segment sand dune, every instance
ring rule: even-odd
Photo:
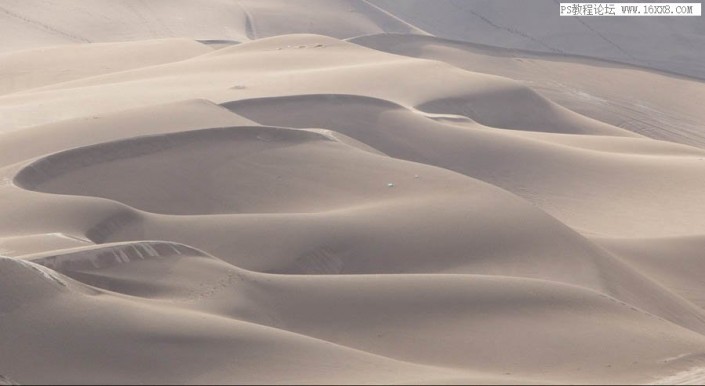
[[[391,33],[424,33],[423,31],[366,1],[348,0],[308,0],[296,2],[291,2],[280,0],[242,0],[238,2],[245,11],[249,18],[247,27],[250,38],[262,38],[301,32],[320,34],[340,38],[344,38],[382,32]]]
[[[166,39],[129,43],[110,43],[86,45],[60,46],[24,50],[0,55],[0,94],[7,94],[37,87],[88,77],[177,61],[204,54],[212,50],[204,45],[189,39]]]
[[[0,143],[0,165],[7,165],[63,150],[73,147],[91,145],[106,141],[155,134],[203,129],[215,126],[244,125],[255,125],[256,123],[239,116],[212,102],[202,100],[187,100],[161,105],[153,105],[120,111],[110,114],[104,114],[67,120],[29,128],[4,134]]]
[[[414,365],[376,356],[282,330],[219,316],[208,316],[201,312],[115,295],[91,289],[59,275],[47,276],[40,266],[3,258],[3,309],[11,312],[2,318],[2,335],[5,342],[22,342],[12,353],[3,350],[3,364],[17,373],[32,372],[23,377],[30,382],[69,382],[79,380],[106,383],[122,381],[130,382],[161,381],[180,383],[187,382],[207,382],[230,383],[235,377],[240,382],[264,382],[277,380],[281,373],[289,373],[292,381],[320,383],[330,376],[345,374],[349,379],[364,382],[383,379],[398,379],[399,375],[413,379],[420,376],[455,377],[457,372]],[[62,326],[62,336],[46,339],[35,332],[55,330],[57,326]],[[250,371],[225,370],[232,365],[232,358],[238,358],[238,364]],[[23,360],[41,347],[43,353],[41,360]],[[80,336],[87,344],[75,344],[75,336]],[[106,340],[106,323],[112,324]],[[145,377],[144,371],[147,364],[151,375]],[[51,320],[40,316],[47,313],[53,315]],[[82,314],[80,321],[75,319],[74,312]],[[276,359],[274,364],[265,364],[271,359]],[[300,353],[292,357],[291,352]]]
[[[246,23],[247,17],[241,6],[223,1],[198,0],[156,1],[145,2],[133,0],[122,0],[118,1],[102,0],[86,2],[72,0],[69,4],[57,1],[30,2],[8,0],[0,5],[1,30],[4,37],[2,51],[11,51],[28,48],[65,44],[117,42],[182,37],[193,39],[224,39],[236,41],[243,41],[247,39]]]
[[[702,251],[705,246],[705,143],[699,102],[705,94],[701,81],[650,69],[676,70],[683,62],[638,61],[638,46],[632,55],[639,68],[602,59],[619,60],[597,47],[590,58],[512,50],[438,38],[432,25],[413,26],[415,1],[396,11],[385,1],[99,1],[88,2],[0,1],[0,166],[0,384],[27,383],[533,384],[700,383],[705,365],[705,322]],[[440,2],[435,14],[446,12],[447,2]]]
[[[701,176],[705,171],[705,152],[697,149],[638,138],[618,138],[603,136],[590,136],[521,132],[492,128],[469,121],[449,121],[427,116],[400,106],[369,99],[342,96],[331,98],[324,95],[238,101],[226,105],[238,114],[266,124],[306,127],[328,127],[376,147],[390,156],[431,164],[456,171],[501,187],[523,197],[581,231],[591,234],[630,236],[636,235],[665,236],[703,233],[705,213],[696,196],[705,186]],[[672,215],[668,228],[655,219]],[[613,213],[615,217],[594,216],[596,210]],[[675,183],[668,185],[668,195],[663,193],[665,179]],[[306,114],[313,108],[320,112],[316,115]],[[621,142],[625,144],[622,149],[612,150]],[[652,178],[656,172],[663,178]]]
[[[702,127],[705,116],[698,102],[705,97],[705,84],[701,81],[642,68],[626,66],[614,62],[551,54],[542,54],[526,51],[503,49],[428,36],[416,36],[393,34],[383,34],[356,38],[349,41],[372,48],[396,54],[442,61],[472,71],[505,76],[524,81],[541,94],[569,109],[591,117],[653,138],[668,140],[701,147],[705,146]]]
[[[204,377],[185,374],[189,366],[198,366],[196,354],[207,354],[212,366],[215,358],[237,355],[239,347],[265,355],[291,358],[275,365],[273,369],[303,365],[286,354],[293,342],[307,354],[298,356],[325,366],[323,352],[331,362],[345,358],[347,371],[364,369],[365,359],[376,364],[375,381],[387,371],[398,377],[401,370],[408,376],[458,377],[469,382],[486,382],[482,371],[471,371],[474,366],[504,373],[494,380],[505,382],[536,375],[535,368],[550,369],[568,378],[543,377],[546,381],[561,382],[580,374],[588,379],[633,379],[622,373],[624,367],[653,374],[659,358],[698,348],[699,335],[677,328],[598,293],[540,281],[494,276],[389,276],[299,277],[262,275],[245,272],[184,247],[178,249],[164,243],[137,243],[97,248],[93,257],[88,250],[50,257],[32,257],[28,260],[46,264],[70,276],[112,291],[91,290],[61,275],[31,263],[2,259],[3,272],[14,279],[3,308],[48,308],[55,313],[60,306],[83,310],[82,335],[101,334],[88,323],[99,315],[115,318],[114,307],[127,312],[134,307],[141,309],[139,319],[130,319],[130,311],[122,315],[111,334],[111,354],[94,350],[90,368],[74,366],[84,372],[81,379],[110,379],[110,371],[126,372],[138,365],[135,353],[116,363],[114,355],[127,347],[118,340],[124,334],[159,334],[142,340],[143,350],[154,349],[153,338],[172,344],[169,356],[160,360],[165,370],[177,363],[180,370],[167,375],[193,381],[228,381],[215,371]],[[555,349],[518,366],[514,361],[528,356],[523,350],[533,351],[537,340]],[[44,350],[63,354],[40,366],[48,370],[60,363],[73,349],[51,345]],[[462,354],[479,345],[487,348],[469,369]],[[171,322],[150,333],[151,318],[171,316]],[[612,350],[607,357],[598,341],[604,339],[619,343],[620,351]],[[250,368],[237,379],[268,379],[262,371]],[[118,264],[80,264],[82,258],[105,260],[112,255]],[[333,345],[285,332],[281,328],[330,341]],[[646,338],[653,334],[668,335],[669,345]],[[359,352],[341,348],[341,344],[382,356],[365,356]],[[512,335],[509,331],[524,331],[529,326],[536,326],[532,334]],[[313,376],[303,372],[296,378],[308,382],[317,382]],[[184,330],[183,326],[199,314],[201,321]],[[644,362],[634,363],[632,351],[651,355],[639,357]],[[548,326],[542,316],[549,309],[554,317]],[[473,338],[458,340],[463,331],[474,331]],[[566,356],[565,344],[575,348],[574,357]],[[599,364],[585,361],[586,356],[600,356]],[[41,319],[24,328],[43,328]],[[510,356],[502,348],[509,343],[515,348]],[[188,352],[175,342],[190,342]],[[350,380],[365,380],[363,370]],[[140,250],[152,258],[134,258]],[[17,359],[4,357],[4,363],[17,363]],[[341,367],[331,369],[340,377]],[[30,311],[15,311],[14,317]],[[131,250],[133,259],[123,257]],[[497,323],[509,323],[498,330]],[[100,364],[109,358],[110,366]],[[594,325],[595,317],[603,322]],[[578,327],[583,333],[573,334]]]
[[[350,94],[379,98],[407,106],[420,106],[434,113],[469,114],[469,118],[494,126],[515,129],[595,134],[634,135],[627,131],[578,115],[551,102],[519,82],[496,76],[465,71],[441,62],[415,59],[388,54],[320,35],[285,35],[256,41],[223,49],[188,60],[67,82],[0,97],[3,114],[1,122],[5,131],[45,123],[48,117],[39,115],[28,116],[27,110],[58,110],[63,119],[107,112],[149,104],[174,102],[186,98],[206,98],[220,103],[256,97],[306,94]],[[498,102],[517,110],[518,114],[506,116],[498,113],[493,104]],[[526,117],[523,125],[518,117]],[[417,91],[410,93],[405,91],[412,88]],[[316,58],[313,64],[308,58]],[[474,108],[468,110],[470,102]]]
[[[485,0],[469,1],[439,0],[435,1],[419,0],[398,1],[390,0],[366,0],[409,22],[435,36],[495,46],[561,55],[580,55],[586,57],[611,60],[705,79],[705,69],[702,65],[705,51],[704,32],[701,21],[698,17],[676,18],[672,17],[640,18],[635,17],[623,18],[616,24],[613,19],[601,17],[559,17],[559,2],[548,0],[536,0],[529,2],[519,2],[512,0]],[[609,3],[620,7],[625,1]]]
[[[100,0],[87,2],[71,0],[68,6],[65,1],[50,0],[42,2],[6,0],[0,4],[0,32],[4,37],[0,53],[28,48],[66,44],[98,43],[173,38],[186,38],[200,40],[207,43],[237,43],[253,39],[293,33],[316,33],[341,38],[346,38],[383,32],[396,33],[425,33],[393,15],[365,1],[355,0],[307,0],[292,2],[277,0],[254,1],[248,0],[225,1],[221,0],[154,0],[146,2],[137,0]]]
[[[702,251],[705,238],[701,236],[685,236],[681,237],[645,239],[596,239],[595,241],[607,249],[620,256],[639,269],[662,282],[690,301],[703,307],[701,281],[699,277]]]

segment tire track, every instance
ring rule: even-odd
[[[532,36],[525,33],[514,28],[502,26],[494,22],[481,14],[470,8],[465,8],[459,5],[454,2],[450,2],[454,7],[460,11],[466,10],[472,14],[486,23],[493,27],[507,32],[514,35],[520,36],[531,41],[552,52],[560,54],[566,54],[563,50],[558,49],[548,45],[542,41]]]
[[[92,41],[55,28],[39,21],[31,19],[27,17],[20,14],[14,12],[4,7],[0,6],[0,12],[5,14],[13,18],[17,19],[35,27],[49,32],[53,34],[58,35],[77,41],[87,43],[91,43]]]
[[[629,59],[638,62],[640,61],[613,41],[605,36],[597,30],[593,28],[589,25],[580,17],[576,17],[574,18],[586,28],[619,51],[622,54]],[[560,1],[554,0],[557,5],[560,5]]]

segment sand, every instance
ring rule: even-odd
[[[672,17],[622,17],[616,20],[608,17],[559,17],[559,4],[568,2],[548,0],[519,1],[511,0],[476,0],[472,1],[442,0],[431,1],[425,0],[366,0],[437,37],[556,55],[574,55],[603,59],[705,79],[705,68],[702,64],[705,59],[705,31],[700,17],[679,17],[677,21]],[[605,2],[619,7],[628,1]],[[675,1],[682,4],[687,1]]]
[[[598,49],[585,58],[558,52],[532,52],[453,40],[408,15],[417,1],[401,12],[380,1],[118,1],[0,1],[0,176],[0,383],[354,384],[527,384],[702,383],[705,378],[705,264],[705,133],[700,102],[705,96],[705,82],[635,59],[636,65],[617,63]]]

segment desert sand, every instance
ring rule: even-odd
[[[152,0],[38,1],[0,0],[0,383],[353,384],[642,384],[701,383],[705,381],[705,118],[702,57],[684,58],[682,43],[649,62],[643,44],[625,59],[599,48],[574,53],[510,44],[481,27],[442,25],[457,21],[458,4],[442,1],[428,20],[428,2],[348,1]],[[659,20],[656,30],[688,31],[693,46],[705,44],[705,36],[686,18]],[[494,14],[507,3],[474,2],[462,12]],[[482,40],[463,37],[469,31],[484,31]],[[513,20],[503,11],[494,24]]]

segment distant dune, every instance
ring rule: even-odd
[[[705,31],[700,17],[559,17],[559,4],[568,2],[553,0],[518,1],[512,0],[477,0],[469,1],[447,0],[409,0],[405,1],[385,0],[366,0],[437,37],[459,40],[507,48],[528,50],[557,55],[573,55],[610,60],[671,72],[705,80]],[[607,2],[618,7],[627,0]],[[688,2],[679,0],[672,3]]]
[[[702,383],[705,378],[705,264],[705,116],[699,104],[705,96],[697,55],[678,57],[686,42],[655,53],[635,43],[626,60],[596,44],[591,51],[557,49],[571,41],[592,45],[575,18],[528,28],[505,2],[267,1],[4,1],[0,0],[0,321],[0,384],[128,383],[229,384],[591,384]],[[677,39],[693,25],[660,20],[647,32]],[[494,28],[505,22],[514,29],[499,33],[476,21],[459,22],[468,12]],[[578,32],[556,41],[552,23]],[[638,39],[627,33],[612,45]],[[525,18],[541,19],[524,5]],[[704,42],[694,31],[693,48]],[[616,31],[604,30],[603,41]]]

